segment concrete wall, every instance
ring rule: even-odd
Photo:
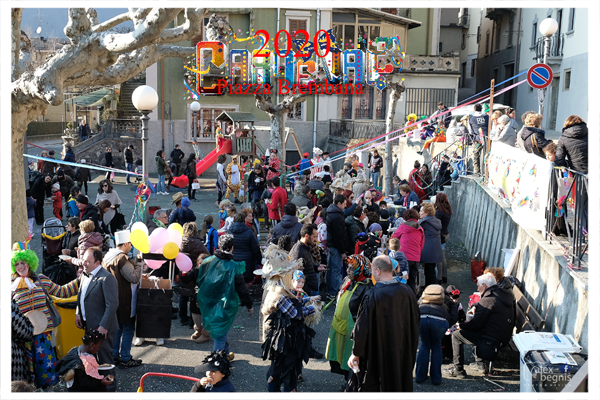
[[[453,217],[449,226],[450,240],[463,244],[471,256],[480,251],[488,266],[503,266],[504,254],[502,248],[520,248],[521,252],[517,266],[513,270],[512,274],[523,283],[526,296],[533,306],[543,318],[548,315],[543,331],[571,334],[588,352],[588,296],[587,281],[566,268],[566,260],[562,255],[562,251],[543,239],[540,232],[522,229],[512,218],[510,209],[484,187],[471,178],[461,177],[459,181],[444,190],[453,208]]]

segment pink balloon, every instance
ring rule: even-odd
[[[165,262],[166,261],[156,260],[151,260],[147,259],[143,261],[145,261],[149,268],[153,269],[157,269],[161,267]]]
[[[159,227],[154,230],[150,236],[150,252],[155,253],[162,253],[160,251],[165,244],[170,241],[168,232],[166,228]]]
[[[192,267],[192,262],[190,258],[187,255],[180,252],[175,258],[176,264],[179,269],[184,272],[190,271]]]
[[[182,236],[180,232],[174,229],[170,230],[168,230],[169,239],[168,242],[174,242],[177,246],[177,247],[181,248],[182,240]]]

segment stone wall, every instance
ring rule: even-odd
[[[503,266],[504,255],[502,248],[520,248],[521,252],[517,264],[511,273],[524,284],[525,295],[542,318],[547,317],[543,331],[571,334],[588,351],[588,291],[586,274],[577,274],[567,268],[562,250],[544,240],[540,232],[521,228],[512,218],[511,209],[485,187],[481,186],[474,178],[461,177],[459,182],[453,183],[451,187],[446,187],[445,191],[453,208],[453,215],[449,227],[451,240],[462,244],[472,256],[479,250],[489,266]]]

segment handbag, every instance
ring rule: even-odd
[[[39,276],[36,275],[36,279],[40,286],[43,290],[45,294],[46,298],[46,304],[50,314],[54,328],[58,327],[61,323],[61,318],[60,314],[56,309],[53,302],[41,281],[40,282]]]
[[[200,184],[195,179],[194,182],[192,184],[192,189],[195,190],[199,190],[200,188]]]

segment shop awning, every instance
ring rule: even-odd
[[[76,105],[89,107],[103,105],[102,99],[108,94],[112,93],[112,89],[104,88],[87,94],[81,95],[66,101],[69,104],[76,104]]]

